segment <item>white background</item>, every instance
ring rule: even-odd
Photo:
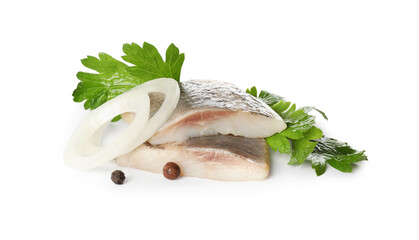
[[[417,1],[236,1],[192,1],[1,1],[0,6],[1,116],[0,239],[291,239],[418,239],[418,187],[419,179],[417,85],[419,74],[419,6]],[[329,167],[323,176],[317,178],[309,164],[293,167],[286,164],[290,156],[273,155],[271,175],[266,181],[230,183],[184,177],[175,181],[168,181],[160,175],[122,167],[127,176],[126,183],[119,187],[110,181],[110,172],[119,168],[114,163],[89,171],[78,171],[64,165],[62,156],[66,143],[80,121],[88,114],[79,103],[73,103],[71,93],[78,83],[76,72],[85,70],[79,59],[104,51],[118,58],[122,55],[122,43],[153,43],[163,53],[172,41],[187,55],[180,80],[200,78],[232,82],[244,89],[254,85],[282,95],[301,106],[313,105],[328,113],[329,121],[318,120],[326,135],[348,142],[355,148],[367,150],[369,161],[360,163],[351,174],[341,173]]]

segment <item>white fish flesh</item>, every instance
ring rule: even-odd
[[[222,181],[243,181],[260,180],[264,179],[269,175],[270,159],[270,155],[268,145],[264,139],[258,139],[220,135],[215,135],[188,139],[185,141],[174,143],[169,143],[158,145],[153,145],[149,143],[145,143],[134,150],[115,159],[118,165],[136,168],[161,174],[164,166],[167,162],[175,162],[181,167],[181,175],[194,177],[205,178]]]

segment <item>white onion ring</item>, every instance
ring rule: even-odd
[[[176,107],[179,100],[180,92],[178,84],[175,80],[166,78],[160,78],[142,84],[128,91],[105,103],[96,109],[85,119],[81,123],[72,136],[64,153],[64,159],[66,164],[72,167],[80,169],[90,169],[105,164],[113,159],[130,151],[142,144],[158,131],[171,115]],[[136,116],[128,128],[119,136],[106,146],[101,146],[100,142],[103,133],[113,117],[126,112],[133,112]],[[159,110],[149,120],[150,102],[147,92],[160,92],[165,94],[165,99]]]

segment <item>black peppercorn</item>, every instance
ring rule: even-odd
[[[167,162],[163,169],[163,175],[168,179],[173,180],[180,176],[181,172],[180,168],[176,163],[172,162]]]
[[[119,185],[123,184],[123,183],[125,179],[125,175],[122,171],[118,170],[114,170],[116,171],[112,172],[111,179],[114,183]]]

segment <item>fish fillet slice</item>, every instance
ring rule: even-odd
[[[180,142],[190,138],[204,136],[221,134],[225,135],[229,134],[251,138],[265,138],[282,131],[286,128],[286,124],[279,115],[263,102],[238,88],[232,84],[228,83],[211,80],[191,80],[180,83],[181,94],[179,102],[175,111],[164,126],[148,141],[155,145],[173,142]],[[123,114],[122,118],[128,122],[132,121],[134,115],[130,114]],[[151,97],[151,101],[155,108],[162,97]]]
[[[180,143],[170,143],[158,145],[144,144],[132,151],[116,159],[117,164],[136,168],[161,174],[164,166],[167,162],[175,162],[180,166],[182,175],[187,176],[212,179],[222,181],[243,181],[260,180],[265,179],[269,173],[270,154],[265,139],[254,139],[232,136],[216,135],[196,138],[192,138]]]

